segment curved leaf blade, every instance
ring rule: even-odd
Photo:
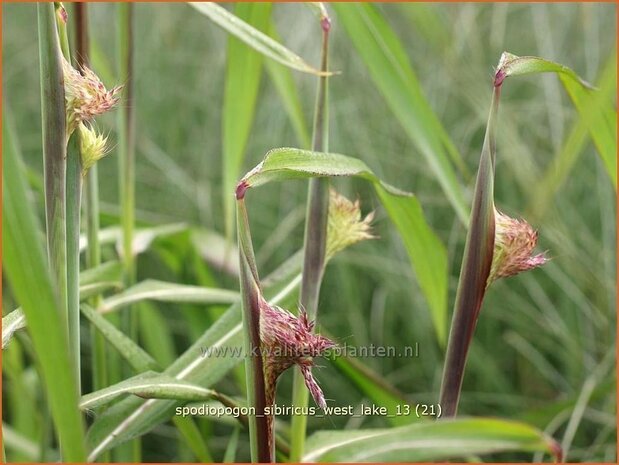
[[[466,175],[467,171],[463,160],[424,95],[420,83],[411,66],[404,47],[376,6],[368,3],[332,3],[339,19],[369,71],[371,77],[392,111],[436,177],[446,196],[461,221],[466,224],[468,210],[463,189],[458,180],[454,165]]]
[[[108,404],[120,396],[127,394],[132,394],[144,398],[169,399],[188,401],[200,401],[208,399],[212,397],[214,391],[186,381],[178,380],[172,377],[158,374],[153,372],[148,372],[123,381],[101,390],[82,396],[79,406],[82,410],[91,409],[95,409]]]
[[[121,288],[120,278],[122,270],[119,262],[115,261],[110,261],[91,269],[85,270],[80,273],[80,300],[85,300],[91,296],[102,292],[109,289]],[[21,308],[17,308],[2,318],[2,348],[4,349],[8,344],[16,331],[25,328],[27,324],[25,316]]]
[[[224,214],[226,237],[230,242],[232,238],[234,219],[234,198],[232,194],[243,164],[246,147],[254,120],[256,105],[262,74],[262,56],[249,46],[234,35],[230,35],[228,39],[226,72],[222,121],[222,150],[222,184],[224,204]],[[243,21],[249,26],[254,27],[258,31],[266,31],[269,27],[271,12],[271,3],[248,3],[242,2],[235,5],[235,12],[239,20]]]
[[[2,132],[3,169],[2,174],[3,194],[2,199],[3,267],[16,300],[22,307],[27,319],[30,323],[29,329],[42,377],[57,433],[62,444],[62,454],[65,461],[83,462],[85,458],[83,424],[77,407],[78,393],[70,361],[66,326],[63,322],[42,245],[40,241],[41,231],[30,202],[22,160],[5,120]],[[41,42],[43,47],[55,26],[53,4],[40,5]]]
[[[224,8],[212,2],[190,2],[189,4],[216,24],[263,55],[280,63],[290,68],[303,72],[316,75],[323,75],[325,74],[309,65],[300,57],[279,43],[229,12]]]
[[[208,288],[198,286],[177,284],[154,280],[145,280],[129,288],[123,292],[110,297],[104,300],[98,310],[101,313],[108,313],[140,301],[147,300],[154,300],[162,302],[209,304],[219,303],[230,304],[237,302],[239,298],[238,292],[224,289]]]
[[[568,78],[586,88],[593,89],[593,86],[581,78],[571,69],[558,63],[538,57],[532,56],[517,56],[508,52],[504,52],[497,67],[504,72],[505,77],[531,74],[546,73],[556,73],[568,77]]]
[[[414,462],[435,461],[451,459],[465,459],[467,456],[507,451],[546,452],[560,459],[561,453],[558,444],[539,430],[523,423],[496,419],[476,418],[463,418],[455,420],[446,420],[438,422],[422,422],[398,428],[354,431],[323,431],[316,433],[309,438],[303,462]]]
[[[82,313],[102,334],[118,351],[127,361],[136,372],[140,372],[158,369],[158,363],[147,353],[113,324],[89,306],[83,303],[80,308]]]

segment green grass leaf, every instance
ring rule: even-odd
[[[80,273],[80,284],[83,285],[93,284],[99,282],[120,282],[122,278],[122,264],[116,260],[110,260],[95,267],[85,270]]]
[[[98,311],[102,313],[106,313],[114,311],[131,304],[145,300],[153,300],[162,302],[207,304],[218,303],[229,304],[237,302],[239,298],[238,292],[224,289],[208,288],[197,286],[177,284],[154,280],[145,280],[131,287],[123,292],[110,297],[104,300]]]
[[[616,125],[616,110],[613,105],[612,94],[616,86],[616,52],[612,54],[602,77],[600,89],[596,89],[577,75],[574,71],[567,67],[557,63],[537,57],[529,56],[520,57],[504,52],[499,65],[506,77],[542,73],[556,73],[559,77],[581,117],[580,121],[587,129],[605,166],[607,172],[616,190],[617,184],[616,174],[617,170],[616,153],[617,142]]]
[[[606,170],[615,188],[617,184],[616,175],[616,149],[617,145],[616,126],[617,113],[612,104],[612,98],[616,91],[616,52],[613,52],[606,64],[594,91],[586,89],[568,78],[560,78],[578,111],[579,115],[571,128],[562,145],[560,150],[532,191],[529,207],[532,216],[540,219],[551,205],[553,199],[570,174],[583,151],[590,135],[594,143]]]
[[[363,161],[340,154],[314,152],[291,148],[280,148],[269,151],[262,162],[247,174],[238,185],[242,189],[255,187],[274,181],[320,177],[355,176],[372,182],[385,209],[401,235],[422,291],[428,303],[439,342],[443,345],[446,339],[447,273],[447,256],[444,246],[426,222],[419,202],[412,194],[402,191],[380,180]]]
[[[187,401],[200,401],[209,399],[213,396],[213,391],[192,383],[176,379],[172,377],[151,372],[141,374],[137,376],[123,381],[101,390],[82,396],[80,403],[80,409],[94,409],[108,404],[120,396],[127,394],[132,394],[144,398],[171,399]]]
[[[309,148],[311,143],[310,134],[308,130],[308,124],[302,106],[300,97],[292,73],[289,68],[282,65],[271,60],[267,60],[264,64],[269,77],[281,99],[290,121],[292,125],[300,145],[305,148]],[[272,20],[269,27],[269,35],[276,40],[280,41],[274,24]]]
[[[80,300],[84,300],[103,291],[122,287],[121,286],[120,278],[122,271],[120,263],[116,261],[109,261],[95,268],[86,270],[80,273]],[[6,347],[12,338],[15,331],[26,327],[26,318],[21,308],[17,308],[2,318],[2,348]]]
[[[555,73],[560,74],[579,84],[585,88],[594,89],[591,85],[581,78],[571,69],[563,65],[539,57],[529,56],[517,56],[508,52],[504,52],[497,67],[502,70],[505,77],[514,76],[543,73]]]
[[[159,367],[157,363],[154,359],[113,324],[96,311],[86,304],[82,304],[80,308],[82,313],[112,345],[136,372],[141,372],[158,369]]]
[[[189,4],[216,24],[263,55],[280,63],[290,68],[303,72],[318,75],[322,75],[323,73],[309,65],[300,57],[292,52],[284,46],[227,11],[226,9],[214,3],[196,2],[190,2]]]
[[[230,35],[228,39],[226,72],[222,121],[222,147],[223,151],[222,160],[222,187],[223,191],[225,228],[227,238],[231,242],[234,222],[234,188],[241,173],[246,147],[254,120],[257,98],[261,80],[262,70],[262,55],[234,35]],[[271,13],[271,3],[237,3],[235,7],[235,14],[239,20],[258,31],[265,31],[269,28]]]
[[[333,364],[336,368],[339,371],[356,386],[358,390],[368,397],[375,405],[387,407],[389,415],[387,420],[391,425],[398,426],[405,425],[417,421],[417,416],[412,416],[396,415],[399,405],[401,409],[404,404],[409,405],[403,394],[399,392],[385,380],[383,376],[377,373],[354,358],[337,357],[333,360]]]
[[[609,60],[601,77],[598,88],[593,91],[574,82],[561,75],[560,78],[579,114],[581,123],[585,125],[601,158],[616,191],[617,185],[617,159],[616,155],[617,145],[617,115],[616,108],[613,103],[616,95],[616,86],[617,56],[615,50]]]
[[[560,457],[559,445],[542,432],[523,423],[494,419],[472,418],[455,419],[436,422],[423,422],[398,428],[349,431],[322,431],[314,434],[308,439],[307,448],[303,461],[310,462],[418,462],[457,459],[463,460],[472,455],[493,453],[505,451],[544,452]]]
[[[62,456],[65,461],[81,462],[85,460],[83,425],[78,406],[78,393],[69,356],[66,322],[62,317],[40,239],[41,231],[36,219],[27,188],[22,162],[4,118],[2,147],[3,157],[3,266],[13,294],[23,310],[29,325],[29,332],[38,360],[47,398],[62,449]],[[39,6],[39,8],[50,8],[53,20],[53,4]]]
[[[334,3],[332,6],[338,14],[338,18],[351,39],[357,51],[367,67],[374,82],[385,98],[389,107],[429,166],[461,221],[466,223],[468,210],[463,190],[458,180],[454,166],[466,175],[466,168],[460,155],[425,97],[420,84],[411,66],[404,47],[375,5],[366,3],[344,4]]]
[[[11,340],[15,332],[26,327],[26,319],[24,314],[21,308],[17,308],[6,315],[2,319],[2,350],[6,347]]]

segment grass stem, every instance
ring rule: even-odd
[[[67,253],[67,297],[68,309],[69,345],[73,360],[73,365],[76,375],[78,390],[81,395],[80,346],[80,305],[79,288],[80,258],[79,246],[80,232],[80,217],[82,177],[79,134],[77,130],[70,138],[67,151],[66,194],[66,213]]]
[[[118,113],[119,181],[119,195],[121,206],[122,256],[124,275],[124,283],[127,288],[136,282],[136,266],[132,243],[134,234],[135,218],[135,149],[133,104],[134,106],[133,69],[133,34],[134,30],[133,21],[134,5],[130,3],[120,3],[118,7],[118,78],[124,83],[123,92],[123,100]],[[135,341],[138,337],[138,328],[137,313],[128,308],[121,315],[120,327],[122,331]],[[139,462],[141,454],[141,444],[139,439],[134,439],[130,444],[119,448],[117,460]]]
[[[75,131],[66,143],[66,184],[65,188],[66,228],[67,291],[67,312],[70,354],[71,353],[78,391],[81,395],[81,366],[80,333],[79,286],[79,274],[80,270],[79,249],[80,223],[81,193],[82,180],[81,173],[81,160],[79,134]],[[62,3],[58,2],[55,7],[58,35],[62,53],[67,62],[71,63],[71,55],[67,29],[68,15]]]
[[[87,172],[85,183],[84,198],[84,212],[86,227],[87,242],[86,259],[86,266],[91,269],[101,264],[101,251],[98,237],[99,229],[99,202],[98,179],[98,167],[95,163]],[[89,48],[90,44],[89,37],[87,2],[74,3],[75,21],[75,58],[78,66],[89,66]],[[93,391],[102,389],[108,385],[108,378],[106,356],[106,347],[105,338],[92,326],[91,332]],[[102,300],[101,295],[97,294],[88,299],[92,308],[98,308]],[[108,457],[102,457],[102,461],[106,462]]]
[[[241,286],[243,323],[245,338],[245,349],[248,356],[245,364],[247,384],[247,398],[248,406],[255,408],[256,415],[249,416],[250,447],[252,462],[266,463],[274,461],[274,433],[269,422],[270,416],[265,414],[265,407],[267,406],[266,391],[260,335],[260,290],[247,212],[244,200],[237,190],[237,227],[239,250],[240,280]]]
[[[66,128],[65,105],[61,52],[55,17],[54,4],[38,4],[38,17],[40,60],[42,123],[45,189],[46,231],[48,259],[62,317],[68,329],[67,294],[66,203],[65,183],[66,179]]]
[[[454,311],[449,335],[439,401],[444,418],[454,417],[457,411],[467,356],[487,286],[492,262],[495,232],[494,205],[494,173],[496,146],[495,132],[501,87],[501,82],[495,86],[481,155],[469,225],[454,307]]]
[[[310,319],[316,319],[321,283],[324,271],[328,213],[329,191],[329,180],[324,178],[314,178],[309,181],[308,198],[304,245],[304,255],[303,270],[300,297],[300,304],[307,312]],[[328,151],[328,77],[323,75],[319,79],[315,107],[312,146],[312,151]],[[306,415],[294,415],[291,421],[291,441],[290,462],[299,462],[302,456],[305,442],[307,419]],[[295,369],[294,376],[292,405],[303,407],[308,406],[309,396],[302,373]],[[321,71],[328,71],[328,55],[330,20],[324,9],[321,19],[322,35]]]

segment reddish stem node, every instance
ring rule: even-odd
[[[331,22],[329,18],[330,17],[324,16],[321,19],[321,25],[323,32],[328,33],[330,30],[331,26]]]
[[[239,200],[243,199],[247,190],[250,186],[247,182],[247,181],[242,180],[237,186],[235,191],[236,199]]]
[[[506,77],[506,74],[504,70],[500,69],[496,71],[494,81],[494,87],[498,87],[502,85],[503,82]]]

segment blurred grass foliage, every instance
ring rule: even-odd
[[[523,420],[548,432],[569,448],[568,461],[612,461],[616,460],[615,391],[616,213],[615,192],[594,144],[586,134],[575,153],[563,154],[579,123],[577,111],[556,76],[514,79],[505,87],[499,117],[495,195],[498,208],[513,216],[536,210],[537,194],[543,192],[544,214],[529,219],[540,232],[540,249],[549,251],[552,261],[542,269],[497,283],[487,296],[471,350],[459,412]],[[140,228],[180,222],[223,233],[225,227],[222,191],[222,132],[228,36],[187,4],[136,4],[135,102],[137,139],[136,178],[137,221]],[[504,50],[520,55],[538,55],[566,65],[596,85],[616,54],[615,4],[382,4],[376,7],[401,43],[427,100],[465,164],[455,172],[468,205],[480,151],[491,93],[492,68]],[[336,186],[350,197],[360,199],[365,210],[377,209],[375,228],[380,240],[368,241],[340,254],[327,269],[321,295],[320,325],[343,345],[419,346],[419,357],[360,359],[412,402],[436,402],[443,357],[426,303],[409,266],[404,245],[368,184],[354,180],[335,180]],[[342,72],[330,80],[331,151],[357,156],[373,168],[381,179],[417,195],[429,223],[447,247],[449,270],[449,303],[453,302],[466,231],[421,151],[398,121],[338,18],[350,7],[339,4],[333,21],[331,68]],[[40,100],[37,57],[36,8],[33,4],[4,4],[3,9],[3,93],[25,161],[39,219],[43,218]],[[43,459],[30,444],[52,444],[27,334],[20,332],[4,352],[3,423],[10,427],[6,447],[10,460]],[[305,182],[272,183],[248,199],[253,238],[263,276],[302,247]],[[157,238],[138,258],[138,282],[147,279],[237,290],[236,279],[205,263],[196,235],[183,231]],[[161,363],[169,364],[221,316],[224,307],[154,302],[145,308],[159,323],[156,328],[140,328],[144,347]],[[293,125],[270,71],[263,76],[258,89],[253,128],[249,133],[242,172],[256,165],[272,147],[300,146],[298,120]],[[320,38],[312,10],[295,3],[273,7],[273,23],[281,42],[311,64],[318,63]],[[91,5],[92,65],[107,85],[115,84],[115,7],[104,3]],[[192,461],[176,430],[166,423],[145,436],[144,461]],[[316,374],[333,405],[354,405],[371,397],[329,361]],[[115,153],[99,163],[102,227],[119,224]],[[222,460],[234,424],[199,418],[197,424],[215,460]],[[336,417],[308,419],[309,430],[386,427],[385,419]],[[315,76],[292,72],[306,121],[310,121],[315,89]],[[216,384],[217,390],[236,397],[245,391],[232,373]],[[279,402],[288,404],[292,378],[290,371],[280,381]],[[115,142],[114,115],[105,115],[99,123]],[[248,459],[247,436],[240,434],[236,460]],[[531,453],[494,455],[494,460],[531,460]],[[3,293],[3,315],[17,307],[11,292]],[[113,247],[104,246],[103,261],[118,258]],[[36,428],[27,420],[34,411],[41,418]],[[567,166],[557,166],[558,157],[570,158]],[[89,376],[84,375],[84,392],[90,392]],[[88,374],[91,364],[85,356],[82,369]],[[545,188],[539,184],[547,178],[555,184]],[[82,353],[89,354],[87,339]]]

